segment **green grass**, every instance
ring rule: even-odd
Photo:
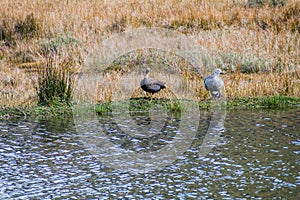
[[[182,111],[185,100],[178,100],[174,101],[167,99],[152,99],[152,101],[147,98],[137,98],[116,102],[108,102],[96,104],[94,107],[96,113],[100,115],[105,114],[112,112],[121,112],[125,110],[134,112],[145,111],[149,111],[152,106],[159,105],[166,109],[170,113],[179,113]],[[228,99],[225,101],[221,101],[221,103],[226,103],[226,108],[229,110],[258,109],[282,109],[300,106],[300,98],[295,97],[283,96],[269,96],[267,97],[254,97],[256,98],[242,97]],[[72,105],[69,103],[62,102],[58,102],[50,106],[36,106],[23,109],[21,108],[12,108],[6,107],[0,108],[0,120],[4,120],[14,118],[16,119],[21,118],[31,117],[38,118],[45,118],[53,116],[61,116],[68,115],[72,114]],[[214,105],[213,102],[215,100],[203,100],[205,101],[194,102],[198,104],[200,110],[209,110]]]
[[[125,110],[138,112],[139,111],[149,111],[153,105],[161,105],[162,107],[170,112],[180,112],[182,108],[181,106],[181,102],[179,100],[159,99],[152,99],[152,100],[148,98],[132,98],[132,99],[116,102],[110,102],[100,103],[95,106],[95,109],[96,113],[101,114],[108,113],[114,111],[121,111],[125,109]]]
[[[46,105],[48,106],[55,105],[58,103],[66,102],[67,103],[71,102],[72,98],[72,82],[71,77],[68,71],[67,70],[58,68],[54,66],[53,67],[51,62],[46,67],[41,76],[39,77],[38,82],[39,86],[38,87],[39,105]]]
[[[295,97],[283,96],[269,96],[267,97],[241,97],[229,99],[225,101],[221,101],[220,103],[225,103],[227,109],[231,110],[254,109],[263,109],[261,108],[270,109],[282,109],[291,107],[300,106],[300,98]],[[105,103],[101,103],[96,105],[95,111],[99,114],[108,113],[113,111],[124,110],[124,106],[126,106],[125,110],[126,109],[130,111],[149,111],[154,104],[159,104],[163,106],[163,107],[171,112],[177,112],[181,111],[182,107],[182,100],[171,101],[166,99],[153,99],[151,102],[150,99],[144,98],[136,98],[125,101]],[[214,100],[206,100],[198,102],[199,109],[203,109],[207,110],[211,109],[212,104]]]
[[[7,107],[3,107],[2,109],[1,107],[0,114],[0,120],[5,120],[13,118],[19,119],[17,118],[26,118],[28,114],[28,112],[26,110],[14,107],[15,108]]]
[[[226,101],[226,108],[229,110],[233,110],[252,109],[282,109],[291,107],[300,106],[300,98],[295,97],[283,96],[269,96],[265,97],[240,97],[228,99]],[[205,100],[199,102],[199,108],[202,109],[207,109],[205,110],[211,109],[212,101],[215,101],[213,100]]]
[[[227,109],[255,109],[262,108],[275,109],[279,109],[297,106],[300,106],[300,98],[295,97],[283,96],[269,96],[265,97],[255,97],[253,98],[241,97],[230,99],[227,102]]]
[[[51,105],[52,106],[45,106],[41,105],[24,108],[12,107],[4,107],[0,108],[0,120],[11,120],[24,119],[28,117],[36,119],[44,119],[52,117],[59,117],[67,115],[72,115],[72,108],[69,103],[59,102],[59,103]]]

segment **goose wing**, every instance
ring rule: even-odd
[[[164,82],[156,80],[157,79],[151,78],[144,78],[141,82],[140,84],[143,90],[145,90],[147,92],[157,92],[166,87]]]
[[[209,83],[212,79],[213,81],[213,76],[209,76],[205,78],[204,81],[204,85],[207,91],[208,89],[209,91],[208,87],[210,86],[207,86],[211,83]]]

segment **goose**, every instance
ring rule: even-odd
[[[151,97],[154,93],[156,93],[165,88],[166,88],[166,83],[155,79],[153,78],[149,78],[149,75],[150,71],[147,67],[146,72],[144,79],[141,80],[140,85],[143,91],[144,90],[146,92],[151,93]]]
[[[216,69],[213,74],[209,76],[204,79],[204,85],[206,89],[207,90],[209,91],[213,99],[217,98],[221,98],[222,96],[221,92],[220,90],[224,87],[224,83],[222,79],[219,75],[222,74],[224,74],[221,69]]]

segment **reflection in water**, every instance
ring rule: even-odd
[[[130,198],[178,198],[182,199],[191,198],[219,199],[223,198],[266,199],[278,198],[295,199],[299,197],[300,178],[299,174],[300,162],[300,108],[290,110],[232,111],[226,113],[225,128],[219,126],[222,130],[219,139],[211,143],[213,147],[207,155],[203,155],[208,130],[210,126],[218,127],[217,124],[211,124],[211,112],[200,112],[196,134],[189,148],[177,156],[173,163],[157,170],[134,175],[107,165],[93,151],[89,151],[80,134],[86,130],[83,124],[75,130],[72,122],[64,124],[59,123],[53,119],[46,121],[24,120],[12,122],[4,121],[0,122],[0,199],[51,199],[76,198],[91,199],[95,198],[114,199],[119,197]],[[96,135],[90,140],[96,140],[102,137],[109,137],[115,145],[123,145],[123,138],[144,141],[145,135],[139,136],[134,130],[132,135],[122,136],[123,128],[119,131],[114,132],[113,129],[118,130],[123,126],[116,127],[108,118],[96,116],[95,121],[91,122],[86,121],[86,127],[96,124],[113,128],[104,135]],[[164,147],[175,139],[184,140],[175,130],[179,122],[177,117],[166,119],[169,129],[156,135],[150,135],[150,141],[163,141],[155,145]],[[154,120],[150,115],[143,113],[132,113],[134,122],[150,129],[152,128],[145,122],[147,116]],[[124,147],[130,153],[144,147],[143,152],[152,151],[147,145],[137,141],[136,147],[132,144]],[[159,148],[152,150],[159,151]]]
[[[132,127],[127,124],[134,124],[128,120],[124,119],[123,123],[115,123],[114,117],[103,117],[99,118],[100,123],[103,124],[103,130],[105,134],[109,137],[111,142],[117,145],[122,149],[131,150],[131,151],[140,152],[155,151],[160,149],[169,144],[173,140],[176,135],[177,131],[179,127],[179,123],[176,118],[165,118],[164,123],[160,122],[163,126],[159,128],[151,128],[151,124],[155,123],[156,120],[151,119],[148,112],[137,112],[135,113],[131,112],[131,116],[135,116],[132,119],[136,125],[141,128],[132,128],[127,132],[126,129]],[[118,119],[120,120],[120,115]]]
[[[161,105],[157,103],[151,107],[148,111],[133,111],[116,113],[112,115],[99,115],[97,118],[99,122],[102,126],[103,134],[104,132],[109,139],[110,137],[110,142],[118,146],[123,150],[129,150],[135,152],[153,152],[161,149],[170,144],[174,140],[180,128],[181,111],[175,112],[169,112]]]
[[[182,101],[180,111],[175,113],[164,107],[164,102],[158,102],[154,105],[150,105],[147,111],[133,111],[125,105],[117,105],[118,109],[106,116],[100,115],[96,115],[92,108],[88,108],[80,105],[74,109],[74,119],[78,134],[87,149],[96,154],[99,160],[104,164],[109,167],[133,174],[146,173],[161,169],[171,164],[190,147],[197,133],[197,128],[199,121],[199,110],[196,104],[190,101]],[[149,124],[144,123],[145,118],[149,120]]]

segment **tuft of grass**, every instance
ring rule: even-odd
[[[112,112],[111,104],[113,103],[109,102],[103,102],[105,103],[100,103],[96,104],[95,108],[95,112],[98,114],[102,114]]]
[[[39,104],[41,105],[45,105],[50,106],[55,105],[59,103],[65,102],[66,103],[70,103],[72,99],[72,87],[73,81],[70,72],[66,69],[60,66],[58,66],[52,65],[52,62],[49,62],[44,70],[43,70],[41,75],[38,80],[38,88]]]

